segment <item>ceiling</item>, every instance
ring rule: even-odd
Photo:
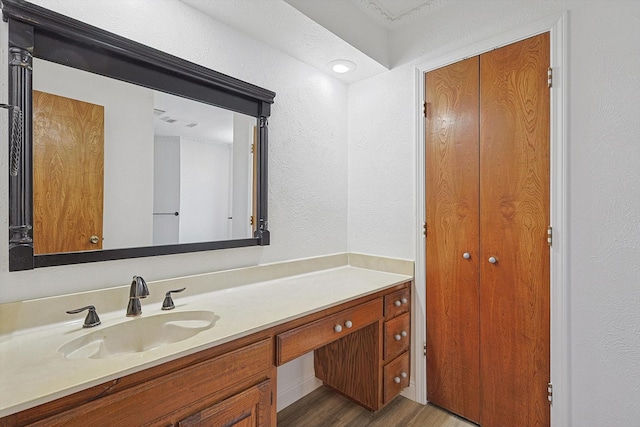
[[[434,0],[349,0],[353,3],[377,24],[382,26],[389,30],[393,30],[413,23],[422,17],[449,3],[448,1]]]
[[[185,98],[154,90],[154,135],[159,136],[188,138],[194,140],[233,144],[233,132],[234,116],[239,114],[228,110]]]
[[[192,7],[238,30],[264,42],[348,84],[363,80],[386,71],[392,68],[389,40],[393,32],[413,25],[422,18],[458,0],[244,0],[180,0]],[[336,60],[348,60],[358,65],[354,71],[343,74],[332,73],[329,63]]]

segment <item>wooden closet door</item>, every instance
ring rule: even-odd
[[[505,426],[548,426],[550,422],[550,408],[547,399],[547,384],[550,380],[550,352],[549,341],[550,249],[547,242],[547,228],[549,224],[550,173],[549,168],[550,131],[549,90],[547,80],[549,61],[549,34],[545,33],[480,55],[480,255],[480,322],[481,424],[486,427]],[[497,261],[490,264],[489,257],[495,257]]]
[[[479,367],[478,290],[479,234],[478,204],[479,178],[478,70],[479,58],[474,57],[428,73],[425,81],[426,103],[426,221],[427,227],[426,246],[427,388],[428,400],[473,421],[479,421]],[[469,254],[468,260],[463,256]]]

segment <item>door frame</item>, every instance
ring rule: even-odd
[[[426,273],[424,225],[425,221],[425,132],[423,107],[424,101],[424,79],[427,72],[450,64],[544,32],[550,31],[551,66],[553,70],[553,82],[550,97],[550,167],[550,216],[553,229],[553,244],[551,248],[550,273],[550,353],[551,381],[553,385],[553,403],[551,407],[551,426],[571,426],[570,389],[569,292],[568,237],[569,232],[568,179],[567,115],[566,107],[567,90],[567,11],[470,45],[445,55],[417,65],[415,70],[416,132],[416,234],[416,249],[414,303],[414,351],[413,358],[415,362],[415,401],[426,405],[426,358],[422,349],[426,341]]]

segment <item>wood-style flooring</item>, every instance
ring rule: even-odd
[[[377,413],[373,413],[325,387],[321,387],[306,396],[278,413],[278,427],[362,427],[366,426],[380,427],[477,427],[476,425],[435,406],[430,404],[424,406],[401,396],[397,397]]]

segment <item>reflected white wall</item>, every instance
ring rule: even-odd
[[[179,243],[189,243],[207,241],[227,240],[229,236],[229,219],[230,214],[229,197],[229,184],[231,160],[231,146],[227,144],[180,138],[180,211],[179,220],[180,224]]]
[[[154,191],[153,226],[153,245],[165,245],[179,243],[179,217],[169,213],[180,211],[180,137],[166,137],[156,136],[154,146]]]

